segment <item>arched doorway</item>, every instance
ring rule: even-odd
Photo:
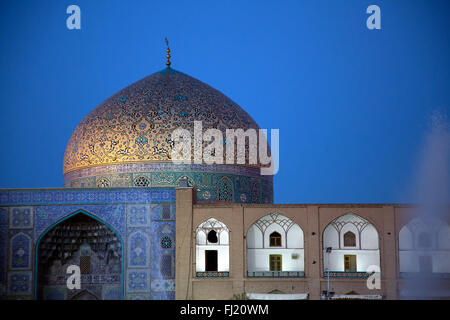
[[[86,299],[112,300],[121,299],[122,283],[122,241],[117,232],[94,216],[82,211],[73,214],[59,221],[44,232],[38,240],[36,248],[36,299],[53,300]],[[81,289],[67,289],[67,279],[72,275],[67,273],[67,268],[72,265],[80,266]]]

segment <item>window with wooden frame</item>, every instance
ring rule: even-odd
[[[344,255],[344,271],[347,272],[356,272],[357,270],[356,259],[356,255]]]
[[[270,255],[269,256],[269,263],[270,271],[282,271],[282,255],[276,254],[272,254]]]
[[[90,262],[90,256],[81,256],[80,259],[80,273],[83,274],[90,274],[91,265]]]
[[[270,237],[270,247],[282,247],[281,236],[278,232],[274,231],[276,232],[271,233],[269,239]]]
[[[347,247],[356,247],[356,236],[353,232],[349,231],[344,234],[344,246]]]

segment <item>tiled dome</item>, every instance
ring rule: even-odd
[[[249,128],[259,128],[253,119],[240,107],[230,99],[210,86],[185,74],[171,68],[167,68],[143,79],[125,88],[102,103],[85,117],[75,129],[70,139],[65,152],[63,169],[64,174],[82,168],[131,162],[170,162],[171,146],[171,133],[179,127],[190,130],[193,135],[194,120],[202,121],[203,129],[216,128],[222,130],[225,140],[225,130],[241,128],[245,130]]]
[[[247,203],[271,203],[273,199],[273,177],[261,175],[259,165],[249,165],[248,157],[244,164],[175,163],[171,160],[172,148],[178,141],[172,141],[172,133],[175,129],[182,128],[190,131],[192,139],[194,135],[194,121],[202,121],[202,131],[212,128],[221,130],[223,135],[224,153],[226,152],[226,129],[260,129],[254,120],[239,106],[223,94],[202,82],[168,67],[127,87],[102,103],[85,117],[75,129],[66,148],[64,159],[64,186],[75,188],[148,187],[177,187],[186,185],[196,187],[198,200],[216,201],[214,200]],[[204,147],[211,142],[203,142]],[[245,151],[248,156],[248,143]]]

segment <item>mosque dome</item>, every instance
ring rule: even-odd
[[[219,91],[200,81],[168,66],[164,69],[140,80],[120,91],[102,103],[88,114],[75,129],[66,147],[63,167],[65,187],[132,187],[177,186],[183,177],[189,184],[198,188],[199,200],[225,200],[238,202],[272,203],[272,177],[261,175],[258,165],[238,164],[174,164],[171,159],[171,151],[174,143],[171,139],[172,132],[178,128],[188,129],[193,137],[194,121],[202,121],[203,131],[213,127],[222,131],[225,140],[225,129],[260,129],[255,121],[238,105]]]
[[[216,128],[222,131],[225,139],[225,129],[259,129],[254,120],[240,107],[234,102],[223,94],[204,83],[194,78],[170,68],[166,68],[143,79],[123,89],[102,103],[88,114],[75,129],[70,139],[65,152],[63,169],[65,174],[72,171],[88,167],[131,162],[152,162],[171,161],[170,155],[171,147],[171,133],[178,128],[184,128],[193,131],[194,120],[202,122],[203,130],[210,128]]]

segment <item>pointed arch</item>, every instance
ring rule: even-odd
[[[120,275],[120,293],[122,300],[124,296],[124,242],[120,234],[112,225],[95,215],[82,209],[79,209],[63,217],[52,224],[43,231],[39,236],[36,242],[35,249],[34,282],[34,300],[38,300],[38,289],[39,267],[39,251],[42,241],[49,232],[59,225],[74,217],[79,215],[83,215],[95,220],[109,229],[116,235],[120,243],[121,247],[121,251],[120,266],[121,270]]]
[[[200,245],[215,244],[213,245],[220,244],[224,244],[229,245],[229,234],[230,230],[226,224],[215,218],[211,217],[201,223],[200,223],[196,229],[196,243]],[[215,243],[213,243],[208,240],[208,236],[211,231],[215,231],[218,241]]]
[[[254,221],[247,230],[246,237],[247,277],[304,277],[304,235],[303,231],[299,225],[291,219],[278,212],[272,212]]]
[[[247,244],[247,248],[263,248],[270,247],[270,235],[275,231],[281,235],[281,246],[287,248],[291,247],[296,248],[303,248],[304,244],[304,236],[302,228],[296,223],[294,221],[278,212],[274,212],[259,218],[251,224],[246,233]]]
[[[194,180],[190,175],[185,174],[185,175],[180,176],[177,180],[175,185],[177,186],[175,187],[192,187],[195,185]]]
[[[150,263],[149,264],[150,256],[150,240],[146,233],[141,231],[142,230],[138,230],[131,233],[128,237],[128,241],[127,245],[128,247],[128,252],[127,257],[128,267],[149,267]]]
[[[217,198],[218,200],[231,201],[229,202],[234,201],[234,188],[232,180],[228,177],[224,176],[219,180],[217,188]]]
[[[347,247],[356,247],[356,235],[351,231],[347,231],[343,236],[344,242],[344,246]]]
[[[226,224],[215,218],[211,217],[199,224],[195,231],[196,253],[196,277],[200,278],[209,277],[229,277],[229,233],[230,231]]]
[[[328,246],[334,249],[341,249],[345,247],[344,242],[344,235],[349,232],[349,231],[355,235],[356,249],[379,249],[379,232],[376,226],[371,221],[352,212],[348,212],[333,219],[324,229],[322,233],[323,247],[325,250]]]
[[[99,300],[97,296],[87,289],[85,289],[77,293],[70,298],[70,300]]]
[[[450,273],[450,225],[444,220],[430,216],[415,216],[401,226],[398,235],[398,258],[400,277],[409,277],[412,275],[425,274],[431,271],[434,275],[446,274]]]
[[[352,274],[356,273],[363,277],[367,275],[366,271],[369,266],[374,265],[380,266],[380,243],[378,230],[372,222],[352,212],[348,212],[337,217],[327,224],[322,233],[322,242],[323,246],[322,250],[323,268],[324,276],[327,276],[326,272],[331,272],[333,276],[346,277],[346,272]]]
[[[12,270],[17,269],[27,269],[31,267],[31,255],[32,251],[31,247],[32,245],[32,241],[30,236],[23,232],[19,232],[13,236],[10,240],[10,267]]]

